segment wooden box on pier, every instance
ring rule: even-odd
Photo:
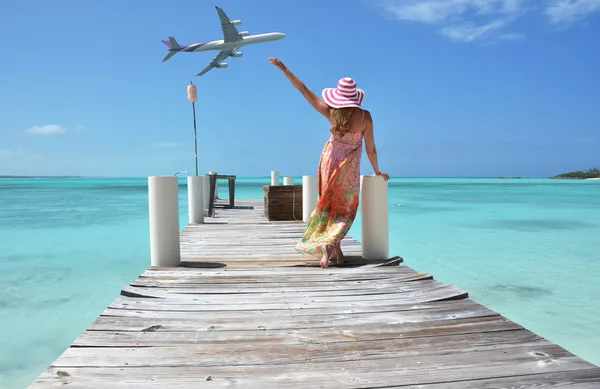
[[[265,217],[271,221],[280,221],[297,220],[302,221],[302,185],[291,185],[287,186],[264,186],[264,203]]]

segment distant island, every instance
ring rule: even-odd
[[[600,179],[600,169],[596,168],[592,168],[585,171],[576,171],[567,173],[563,173],[550,178],[557,179]]]

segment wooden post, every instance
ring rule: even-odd
[[[215,179],[214,188],[214,198],[217,199],[219,198],[218,195],[217,181]],[[219,173],[216,171],[209,171],[209,177],[212,174],[216,175],[215,176]],[[213,188],[212,185],[211,188]]]
[[[208,216],[213,218],[214,214],[214,207],[216,196],[216,192],[217,174],[211,172],[209,175],[209,182],[210,180],[209,188],[210,186],[209,193],[209,201]]]

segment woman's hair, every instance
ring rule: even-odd
[[[342,136],[349,131],[349,127],[348,126],[354,112],[354,108],[348,107],[350,108],[334,108],[332,113],[331,118],[332,125],[330,130],[333,135]]]

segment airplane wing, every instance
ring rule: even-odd
[[[236,27],[232,24],[230,19],[221,8],[216,7],[220,20],[224,38],[224,43],[239,41],[243,39],[240,35]]]
[[[206,73],[224,60],[238,49],[240,47],[232,49],[220,51],[215,58],[211,61],[208,66],[196,75],[200,76]]]

